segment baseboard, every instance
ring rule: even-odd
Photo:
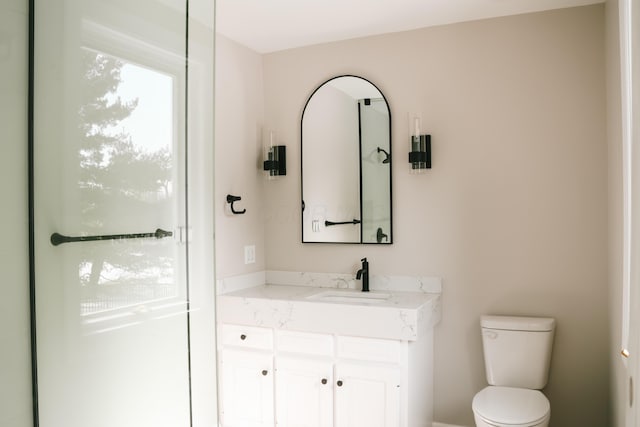
[[[463,427],[465,426],[460,426],[448,424],[441,423],[437,422],[433,422],[432,425],[432,427]]]

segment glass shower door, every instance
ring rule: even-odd
[[[40,427],[178,427],[191,425],[190,320],[187,244],[186,165],[186,89],[187,1],[165,0],[35,0],[34,105],[34,221],[35,299],[39,416]]]

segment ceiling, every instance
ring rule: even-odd
[[[231,39],[260,53],[265,53],[328,42],[466,21],[599,3],[606,0],[216,0],[216,31]]]

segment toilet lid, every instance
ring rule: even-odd
[[[475,395],[472,405],[472,410],[483,418],[496,423],[507,425],[529,425],[546,417],[550,410],[550,405],[548,400],[540,391],[535,390],[495,386],[489,386],[484,389]]]

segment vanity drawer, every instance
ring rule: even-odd
[[[233,346],[245,348],[250,348],[268,350],[273,350],[273,333],[272,329],[268,328],[226,324],[222,324],[219,329],[220,335],[220,341],[223,346]]]
[[[276,345],[278,352],[282,352],[333,357],[334,348],[332,335],[290,331],[276,330]]]
[[[340,358],[379,362],[392,363],[396,364],[400,362],[401,352],[401,341],[355,337],[338,336],[336,341],[337,349],[337,356]]]

